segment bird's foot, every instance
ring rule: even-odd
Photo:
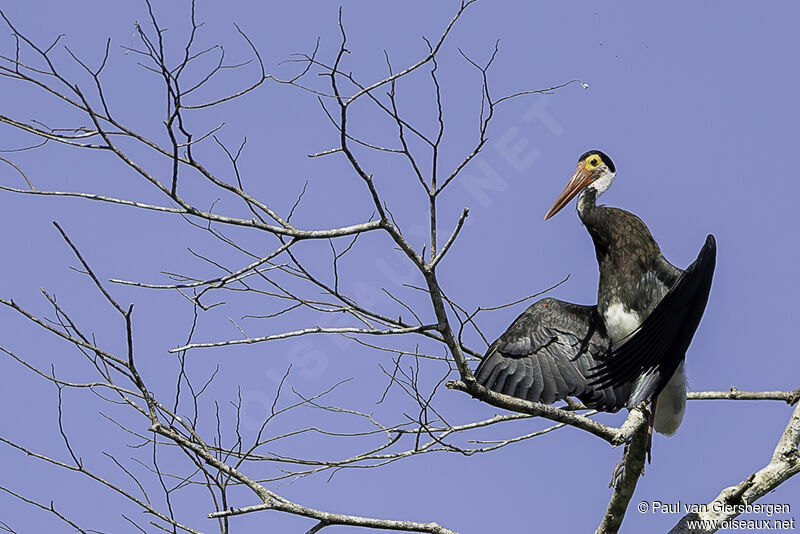
[[[620,461],[615,467],[612,473],[612,478],[609,484],[609,488],[615,488],[618,481],[622,476],[624,472],[624,461]]]
[[[621,460],[616,464],[612,473],[612,478],[609,484],[609,488],[616,488],[617,483],[621,479],[624,474],[626,460],[629,446],[629,442],[626,442]]]
[[[612,473],[612,478],[609,484],[609,488],[615,488],[625,474],[625,473],[629,450],[630,439],[625,445],[622,457],[620,461],[616,465]],[[640,476],[643,476],[645,472],[645,469],[643,465]],[[649,450],[648,455],[649,457]]]

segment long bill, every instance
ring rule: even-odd
[[[547,220],[556,214],[561,210],[585,187],[594,180],[593,173],[585,168],[585,164],[581,161],[575,173],[562,192],[557,198],[546,214],[544,219]]]

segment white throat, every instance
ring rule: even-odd
[[[600,178],[588,185],[579,195],[577,205],[577,209],[579,213],[583,213],[587,206],[586,204],[587,194],[586,194],[589,190],[593,190],[595,193],[595,200],[608,190],[614,181],[616,176],[614,172],[607,172]]]

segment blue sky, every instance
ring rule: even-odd
[[[464,206],[472,210],[464,231],[439,271],[447,295],[468,308],[499,304],[549,287],[570,275],[551,295],[574,302],[595,303],[597,271],[592,244],[571,206],[546,223],[542,217],[573,172],[579,155],[592,147],[604,150],[616,163],[617,180],[602,202],[632,211],[647,223],[667,258],[681,268],[691,262],[709,232],[718,240],[717,272],[705,317],[686,359],[691,390],[768,390],[798,388],[795,304],[800,298],[794,279],[800,254],[796,235],[798,90],[800,75],[793,62],[800,44],[795,3],[680,3],[657,7],[633,2],[534,3],[484,0],[469,8],[448,40],[439,62],[446,127],[442,163],[450,166],[475,145],[481,79],[457,51],[486,62],[498,38],[501,50],[489,74],[493,96],[581,80],[550,95],[535,95],[499,106],[485,147],[442,201],[439,232],[448,233]],[[430,454],[379,468],[304,479],[275,489],[300,503],[332,511],[436,522],[462,532],[593,531],[611,495],[607,485],[621,451],[577,430],[567,429],[483,455]],[[50,222],[59,221],[103,277],[165,282],[162,270],[212,277],[218,271],[192,256],[187,247],[236,267],[243,259],[178,218],[67,199],[24,197],[0,194],[4,274],[0,294],[45,315],[49,311],[38,289],[52,291],[101,342],[119,350],[121,325],[81,275],[67,267],[77,264]],[[306,155],[333,147],[337,136],[312,95],[269,82],[245,98],[190,117],[197,131],[225,122],[219,138],[234,147],[248,136],[241,170],[252,191],[286,213],[308,179],[310,188],[296,216],[300,225],[320,228],[360,222],[370,216],[369,198],[340,155],[309,159]],[[703,503],[766,464],[791,411],[779,402],[692,402],[676,437],[655,437],[654,457],[632,500]],[[317,337],[306,341],[189,352],[191,370],[200,380],[220,364],[219,377],[202,409],[213,410],[213,397],[226,407],[241,386],[253,422],[270,403],[278,378],[293,361],[292,387],[308,395],[353,377],[329,402],[397,419],[404,405],[399,394],[376,406],[386,382],[377,364],[392,365],[387,357],[351,343]],[[143,3],[37,1],[3,7],[11,20],[39,43],[50,43],[59,33],[73,52],[97,66],[107,37],[113,39],[105,89],[114,108],[126,123],[163,142],[163,100],[155,76],[135,66],[139,58],[120,47],[137,45],[133,23],[147,20]],[[237,22],[258,47],[269,72],[288,77],[298,66],[279,62],[320,42],[320,57],[330,62],[338,46],[337,2],[219,2],[198,1],[204,46],[222,42],[231,61],[246,59],[248,50],[232,25]],[[347,69],[368,82],[385,76],[384,49],[397,69],[425,54],[422,36],[437,37],[457,8],[457,2],[380,2],[342,1],[348,44]],[[117,532],[134,531],[120,516],[136,509],[88,481],[33,463],[8,447],[0,446],[4,484],[31,497],[50,502],[88,527]],[[151,201],[162,200],[110,156],[49,145],[36,151],[7,154],[40,189],[92,191]],[[164,395],[174,383],[175,361],[166,351],[184,343],[193,316],[180,295],[114,286],[121,302],[136,302],[137,345],[144,376]],[[0,359],[1,434],[64,460],[67,456],[55,425],[55,390],[8,358]],[[342,266],[344,286],[383,307],[380,287],[402,295],[432,317],[422,298],[402,285],[420,280],[385,238],[369,235]],[[125,482],[101,450],[127,459],[126,437],[97,412],[109,409],[84,393],[65,392],[66,424],[79,455],[104,475]],[[399,222],[419,250],[426,239],[416,229],[425,223],[425,200],[406,163],[391,156],[362,155]],[[238,338],[230,316],[255,336],[316,324],[316,315],[288,315],[272,321],[240,319],[243,315],[276,312],[274,301],[234,297],[200,318],[200,341]],[[79,354],[2,309],[0,343],[48,370],[51,363],[69,379],[88,376]],[[41,93],[1,78],[0,113],[63,128],[86,123]],[[414,123],[430,133],[436,124],[429,77],[422,74],[398,85],[398,102]],[[51,519],[0,493],[0,518],[25,532],[62,528]],[[311,522],[267,512],[234,519],[241,531],[306,532]],[[456,392],[441,392],[438,400],[455,422],[479,420],[498,412]],[[155,6],[173,52],[179,52],[186,33],[187,1]],[[393,142],[393,126],[365,106],[355,109],[354,131],[376,142]],[[680,516],[641,514],[630,508],[622,532],[665,532]],[[291,453],[344,455],[358,447],[309,438],[291,444]],[[227,73],[196,98],[205,101],[250,81],[255,70]],[[179,501],[188,524],[211,531],[208,501],[190,498]],[[498,336],[523,306],[484,315],[480,325],[489,338]],[[225,156],[210,142],[197,149],[212,170],[228,174]],[[791,480],[761,502],[796,504],[800,481]],[[544,424],[530,421],[481,434],[482,439],[528,433]],[[330,250],[309,245],[299,252],[323,272]],[[207,207],[216,197],[204,184],[186,181],[192,199]],[[3,126],[0,149],[23,147],[31,140]],[[310,409],[277,429],[308,426],[322,416]],[[87,89],[90,83],[59,49],[59,64]],[[250,247],[274,246],[274,239],[234,231]],[[20,177],[3,166],[1,183],[19,186]],[[157,172],[169,172],[166,163],[137,152]],[[13,54],[13,40],[0,31],[2,55]],[[223,198],[218,210],[241,211],[241,206]],[[242,492],[236,505],[253,504],[253,497]],[[602,420],[620,424],[622,413]],[[439,380],[434,367],[424,380]]]

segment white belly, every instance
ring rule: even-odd
[[[658,397],[654,417],[654,429],[661,434],[672,435],[676,432],[682,421],[685,412],[686,396],[686,378],[682,361],[673,375]],[[620,301],[613,301],[609,307],[604,311],[604,319],[607,331],[613,343],[617,343],[624,340],[639,327],[643,319],[635,312],[628,310]]]
[[[612,341],[616,343],[625,338],[633,332],[640,325],[642,320],[638,313],[628,310],[620,301],[614,301],[604,312],[604,320],[608,334]]]

